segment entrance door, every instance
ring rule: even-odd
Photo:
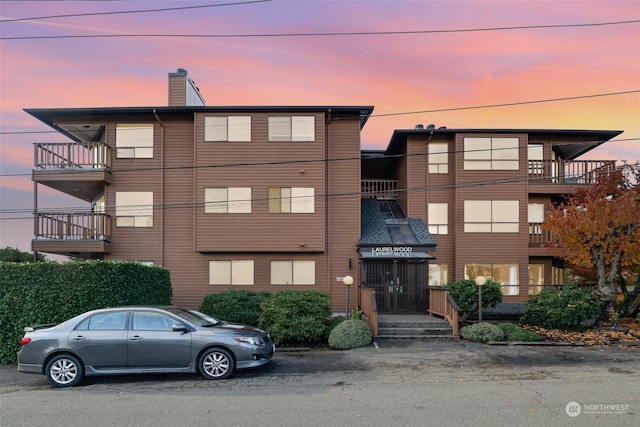
[[[376,301],[378,312],[385,313],[394,313],[411,312],[424,313],[426,309],[426,287],[428,266],[427,262],[420,260],[364,260],[363,265],[364,287],[376,289]]]

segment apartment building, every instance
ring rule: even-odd
[[[362,162],[363,197],[376,198],[377,203],[367,203],[367,215],[384,219],[388,225],[398,221],[386,213],[391,209],[401,213],[401,218],[419,218],[425,223],[437,247],[419,271],[420,282],[437,287],[451,281],[475,279],[479,276],[501,282],[504,303],[520,303],[538,293],[547,285],[564,284],[564,263],[543,245],[549,240],[549,235],[542,227],[545,211],[552,205],[558,204],[580,187],[594,183],[600,175],[614,170],[616,162],[605,160],[577,160],[578,157],[618,135],[622,131],[531,129],[450,129],[443,127],[417,125],[412,129],[394,131],[386,151],[363,151]],[[411,302],[424,295],[423,286],[413,287],[409,285],[421,260],[409,256],[393,260],[377,261],[363,258],[363,280],[367,287],[376,288],[377,304],[385,311],[413,310]],[[415,247],[389,244],[387,249],[414,252]],[[414,264],[407,273],[397,263]],[[361,247],[370,247],[369,241],[361,240]],[[406,292],[416,294],[407,301]],[[369,239],[370,233],[364,233],[362,239]]]
[[[379,312],[425,312],[428,303],[427,286],[482,276],[502,282],[506,302],[522,302],[548,284],[561,283],[563,264],[540,245],[549,237],[541,230],[545,208],[616,167],[613,161],[581,161],[576,158],[617,135],[620,131],[489,129],[449,129],[430,125],[394,131],[385,151],[361,151],[360,133],[373,111],[373,106],[207,106],[197,86],[183,68],[168,75],[168,106],[147,107],[24,109],[28,113],[70,139],[67,143],[34,143],[34,226],[33,251],[91,259],[122,259],[160,265],[170,270],[176,304],[197,308],[205,295],[232,289],[275,292],[284,289],[312,289],[331,292],[333,312],[343,312],[359,303],[361,288],[373,288]],[[38,190],[44,185],[85,202],[87,208],[49,211],[39,208]],[[353,276],[355,286],[345,287],[344,276]]]

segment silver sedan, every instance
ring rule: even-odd
[[[223,322],[196,311],[173,307],[140,307],[110,308],[90,311],[59,324],[26,327],[21,349],[18,354],[18,371],[46,375],[54,387],[67,387],[77,385],[83,376],[155,373],[199,373],[207,379],[226,379],[237,369],[258,367],[269,362],[275,351],[275,344],[266,332],[254,327]]]

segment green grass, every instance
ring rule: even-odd
[[[522,328],[510,323],[502,323],[497,326],[503,331],[506,341],[533,342],[541,341],[542,339],[539,335],[531,331]]]

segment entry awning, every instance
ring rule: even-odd
[[[411,246],[382,246],[378,247],[361,247],[359,250],[361,259],[395,259],[393,260],[402,259],[413,259],[418,260],[435,259],[435,257],[429,254],[422,248],[415,248]]]

